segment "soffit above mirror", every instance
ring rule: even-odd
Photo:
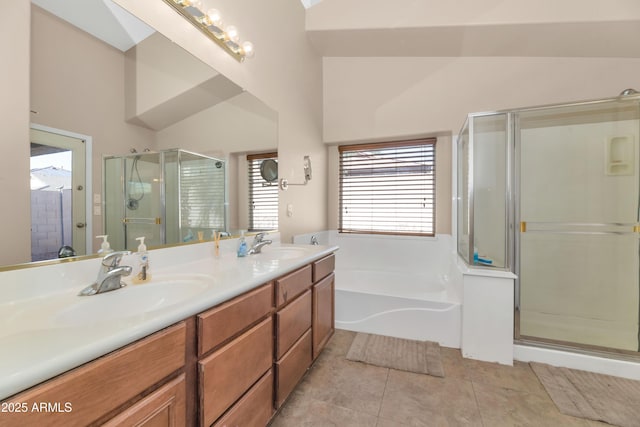
[[[32,0],[32,3],[42,8],[112,46],[124,52],[141,42],[155,32],[155,30],[109,0]]]

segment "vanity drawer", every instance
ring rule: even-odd
[[[270,313],[273,308],[273,288],[271,282],[207,311],[197,316],[198,340],[198,356],[201,356],[216,347]]]
[[[280,359],[298,339],[307,330],[311,327],[312,315],[311,305],[312,299],[311,289],[307,291],[291,303],[276,313],[276,346],[276,359]]]
[[[312,268],[310,264],[276,280],[275,284],[276,288],[276,303],[278,307],[284,305],[309,288],[312,283]]]
[[[273,369],[270,369],[229,411],[214,424],[214,427],[219,427],[228,426],[232,427],[239,426],[263,426],[267,425],[273,413]]]
[[[201,414],[200,418],[203,424],[209,426],[217,419],[261,377],[271,367],[273,360],[273,324],[272,317],[269,317],[198,363],[199,368],[200,408]]]
[[[140,394],[185,365],[185,351],[186,329],[184,321],[175,325],[73,370],[13,397],[8,402],[26,402],[30,409],[35,402],[60,402],[61,408],[60,412],[45,412],[30,411],[26,413],[5,413],[0,416],[0,426],[21,425],[42,425],[53,426],[86,425],[93,423]],[[69,413],[64,411],[67,401],[71,405]]]
[[[276,362],[276,409],[281,406],[310,366],[312,359],[312,337],[311,330],[308,330],[279,361]]]
[[[322,279],[327,276],[335,270],[335,254],[330,255],[312,263],[313,273],[313,281],[314,283]]]

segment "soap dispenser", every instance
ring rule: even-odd
[[[104,239],[101,245],[101,249],[98,250],[98,254],[105,255],[109,254],[109,253],[113,252],[107,239],[109,235],[99,235],[95,237]]]
[[[237,255],[239,257],[243,257],[247,256],[248,249],[244,234],[244,230],[242,230],[241,233],[238,244]]]
[[[146,245],[145,244],[145,237],[139,237],[135,239],[141,242],[140,243],[137,249],[138,265],[138,272],[134,275],[133,279],[133,283],[137,284],[142,283],[148,282],[151,278],[149,271],[149,259]]]

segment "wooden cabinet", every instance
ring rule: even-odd
[[[201,356],[224,342],[273,311],[273,288],[271,282],[198,315],[198,356]]]
[[[229,411],[214,424],[214,427],[234,427],[238,426],[245,427],[259,427],[266,426],[273,414],[273,371],[271,368]]]
[[[274,288],[271,282],[232,299],[197,316],[198,380],[199,424],[207,427],[211,425],[230,426],[242,425],[253,426],[265,426],[273,413],[273,375],[272,370],[274,347],[274,324],[273,320],[274,302]]]
[[[77,425],[86,425],[111,418],[130,402],[138,400],[159,383],[184,366],[185,360],[186,323],[182,322],[59,376],[10,398],[7,402],[27,404],[29,410],[24,413],[3,413],[0,417],[0,426],[33,425],[62,426]],[[33,411],[33,405],[48,404],[55,406],[41,411]],[[179,410],[178,400],[173,408]]]
[[[276,388],[275,405],[277,409],[282,405],[310,366],[312,361],[312,343],[311,330],[308,330],[289,350],[284,356],[275,363],[276,369]]]
[[[181,375],[144,398],[140,401],[117,416],[105,423],[103,427],[126,427],[130,426],[143,427],[178,427],[185,426],[186,422],[186,404],[185,399],[186,387],[185,374]]]
[[[200,426],[265,426],[293,390],[334,332],[334,256],[330,255],[152,335],[7,399],[6,404],[27,404],[30,410],[35,403],[49,403],[49,411],[0,414],[0,426],[43,425],[52,426],[87,425],[165,427]]]
[[[312,317],[312,293],[310,289],[312,284],[312,264],[306,266],[276,280],[275,298],[278,309],[276,313],[276,348],[275,373],[275,407],[279,408],[308,369],[312,361],[312,339],[311,335]]]
[[[333,272],[313,285],[312,291],[313,293],[313,330],[313,359],[315,360],[333,334],[335,329],[335,315],[334,301],[335,279],[335,275]]]
[[[312,283],[312,265],[308,265],[304,267],[286,275],[276,280],[275,284],[276,290],[276,306],[279,308],[291,301],[310,287]]]
[[[209,426],[219,418],[231,405],[251,388],[254,383],[264,375],[271,367],[273,359],[273,319],[269,317],[209,356],[199,362],[199,391],[201,407],[201,417],[202,425]]]
[[[301,296],[285,307],[276,313],[276,359],[280,359],[303,334],[311,327],[312,317],[311,303],[312,299],[311,291],[307,290]]]
[[[335,254],[330,255],[325,257],[312,263],[312,279],[314,283],[315,283],[324,278],[335,271]]]

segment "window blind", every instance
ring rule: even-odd
[[[267,183],[262,177],[260,173],[260,166],[263,160],[270,159],[277,160],[277,153],[264,153],[266,154],[247,155],[248,167],[249,191],[249,231],[261,231],[278,229],[278,186],[277,182],[271,183]]]
[[[224,162],[216,159],[181,156],[180,163],[180,190],[182,227],[206,228],[221,230],[225,230],[225,167]]]
[[[369,144],[339,146],[340,160],[339,172],[340,176],[340,205],[339,232],[420,235],[431,236],[435,234],[435,138],[417,140],[389,142]]]

